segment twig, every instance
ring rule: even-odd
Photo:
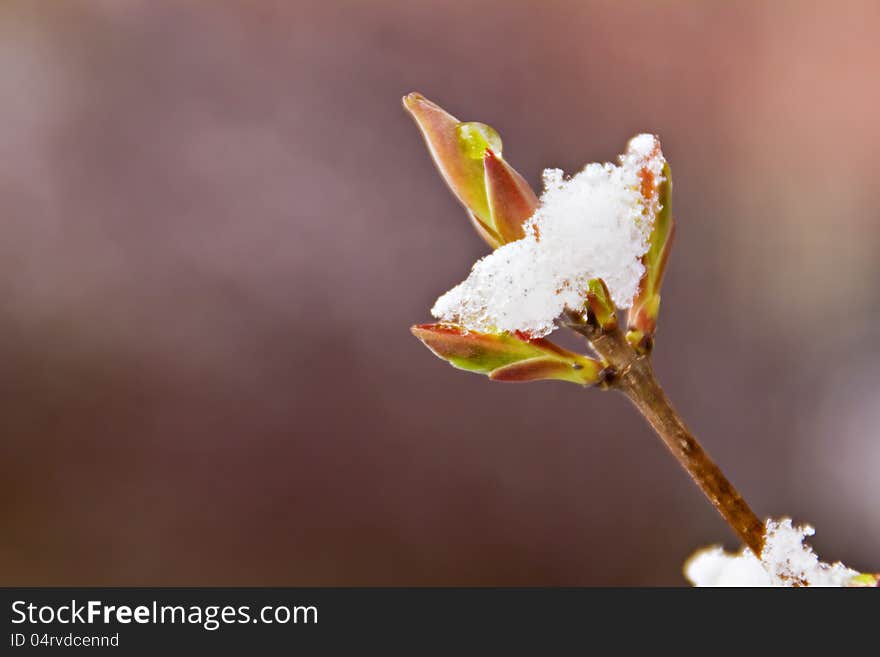
[[[764,544],[764,526],[739,493],[700,445],[673,407],[656,378],[648,355],[638,353],[627,341],[621,330],[615,326],[603,329],[591,318],[585,319],[577,313],[567,312],[566,325],[588,339],[596,352],[606,363],[605,385],[620,390],[632,401],[671,452],[742,541],[759,558]]]

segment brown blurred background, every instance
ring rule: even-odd
[[[216,2],[94,1],[0,3],[0,427],[0,584],[400,584],[682,584],[681,563],[699,545],[721,541],[734,548],[733,536],[623,397],[563,384],[502,385],[456,371],[433,357],[407,331],[485,250],[432,167],[415,128],[400,108],[400,95],[417,89],[465,120],[484,120],[502,132],[506,157],[536,185],[546,165],[575,171],[588,161],[613,159],[636,131],[659,133],[674,171],[678,237],[667,279],[656,360],[659,374],[683,415],[760,515],[788,515],[817,525],[814,544],[824,557],[864,569],[880,567],[880,261],[879,3],[801,3],[430,1]]]

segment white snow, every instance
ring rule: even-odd
[[[815,530],[810,526],[793,527],[791,519],[787,518],[778,521],[766,520],[765,544],[759,561],[747,547],[737,554],[726,553],[719,545],[703,549],[692,555],[685,565],[685,575],[695,587],[749,587],[747,586],[768,587],[772,586],[783,587],[802,586],[835,587],[845,586],[858,572],[848,568],[839,562],[832,564],[821,562],[810,546],[804,543],[805,538],[814,534]]]
[[[521,331],[535,337],[546,335],[553,330],[555,321],[566,307],[577,310],[583,307],[589,280],[600,277],[604,280],[616,305],[622,309],[630,306],[644,271],[641,259],[648,247],[648,240],[658,208],[657,191],[664,163],[658,140],[653,135],[643,134],[632,139],[618,165],[589,163],[581,172],[566,180],[559,168],[544,171],[544,192],[538,209],[527,223],[524,238],[507,244],[477,262],[466,280],[439,298],[431,313],[440,320],[460,324],[469,329],[486,332]]]
[[[728,553],[721,547],[716,545],[700,550],[690,557],[685,566],[685,576],[696,587],[764,587],[773,586],[770,577],[759,560],[754,557],[751,551],[745,550],[737,554]]]

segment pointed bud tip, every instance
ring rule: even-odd
[[[411,326],[410,331],[415,335],[430,333],[439,333],[460,334],[464,334],[464,329],[460,326],[454,324],[436,323],[426,323]]]
[[[411,92],[402,97],[402,105],[406,110],[411,111],[419,104],[423,102],[429,102],[420,92]]]

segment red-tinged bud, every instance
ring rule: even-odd
[[[649,241],[649,249],[642,259],[645,270],[628,316],[628,340],[636,348],[643,351],[650,349],[656,329],[660,303],[660,290],[674,235],[674,222],[671,211],[672,180],[670,167],[663,157],[658,139],[653,137],[653,148],[640,154],[644,159],[644,165],[639,169],[640,189],[643,200],[645,219],[652,222],[653,226]],[[659,175],[655,174],[658,163],[663,163]]]
[[[646,271],[640,284],[639,290],[628,313],[628,328],[627,339],[636,348],[640,350],[650,349],[657,326],[661,298],[660,291],[667,263],[674,239],[675,229],[674,219],[669,216],[665,238],[661,245],[655,250],[653,242],[651,248],[644,260]]]
[[[434,103],[417,93],[411,93],[403,98],[403,103],[421,131],[433,160],[448,186],[460,201],[488,231],[493,232],[485,189],[482,157],[486,148],[494,147],[500,150],[501,144],[497,133],[489,127],[476,124],[464,124]]]
[[[485,180],[488,202],[495,231],[504,243],[522,239],[525,235],[523,225],[529,219],[538,207],[538,199],[531,187],[522,176],[491,150],[486,150],[484,160]]]
[[[492,334],[469,331],[460,326],[451,324],[426,324],[412,327],[411,331],[436,355],[457,368],[489,375],[494,380],[519,382],[546,379],[569,381],[583,385],[594,384],[600,381],[601,363],[562,348],[545,339],[529,339],[507,333]]]
[[[404,106],[414,119],[423,136],[435,163],[447,184],[458,199],[466,208],[478,232],[492,248],[523,237],[522,224],[530,217],[537,205],[537,197],[523,178],[502,159],[502,144],[498,133],[485,123],[461,122],[434,103],[417,93],[411,93],[403,98]]]
[[[594,360],[583,358],[588,363],[571,362],[545,357],[522,361],[496,369],[489,373],[489,378],[496,381],[509,382],[527,382],[541,380],[558,380],[567,381],[583,385],[591,385],[600,381],[601,364]]]

